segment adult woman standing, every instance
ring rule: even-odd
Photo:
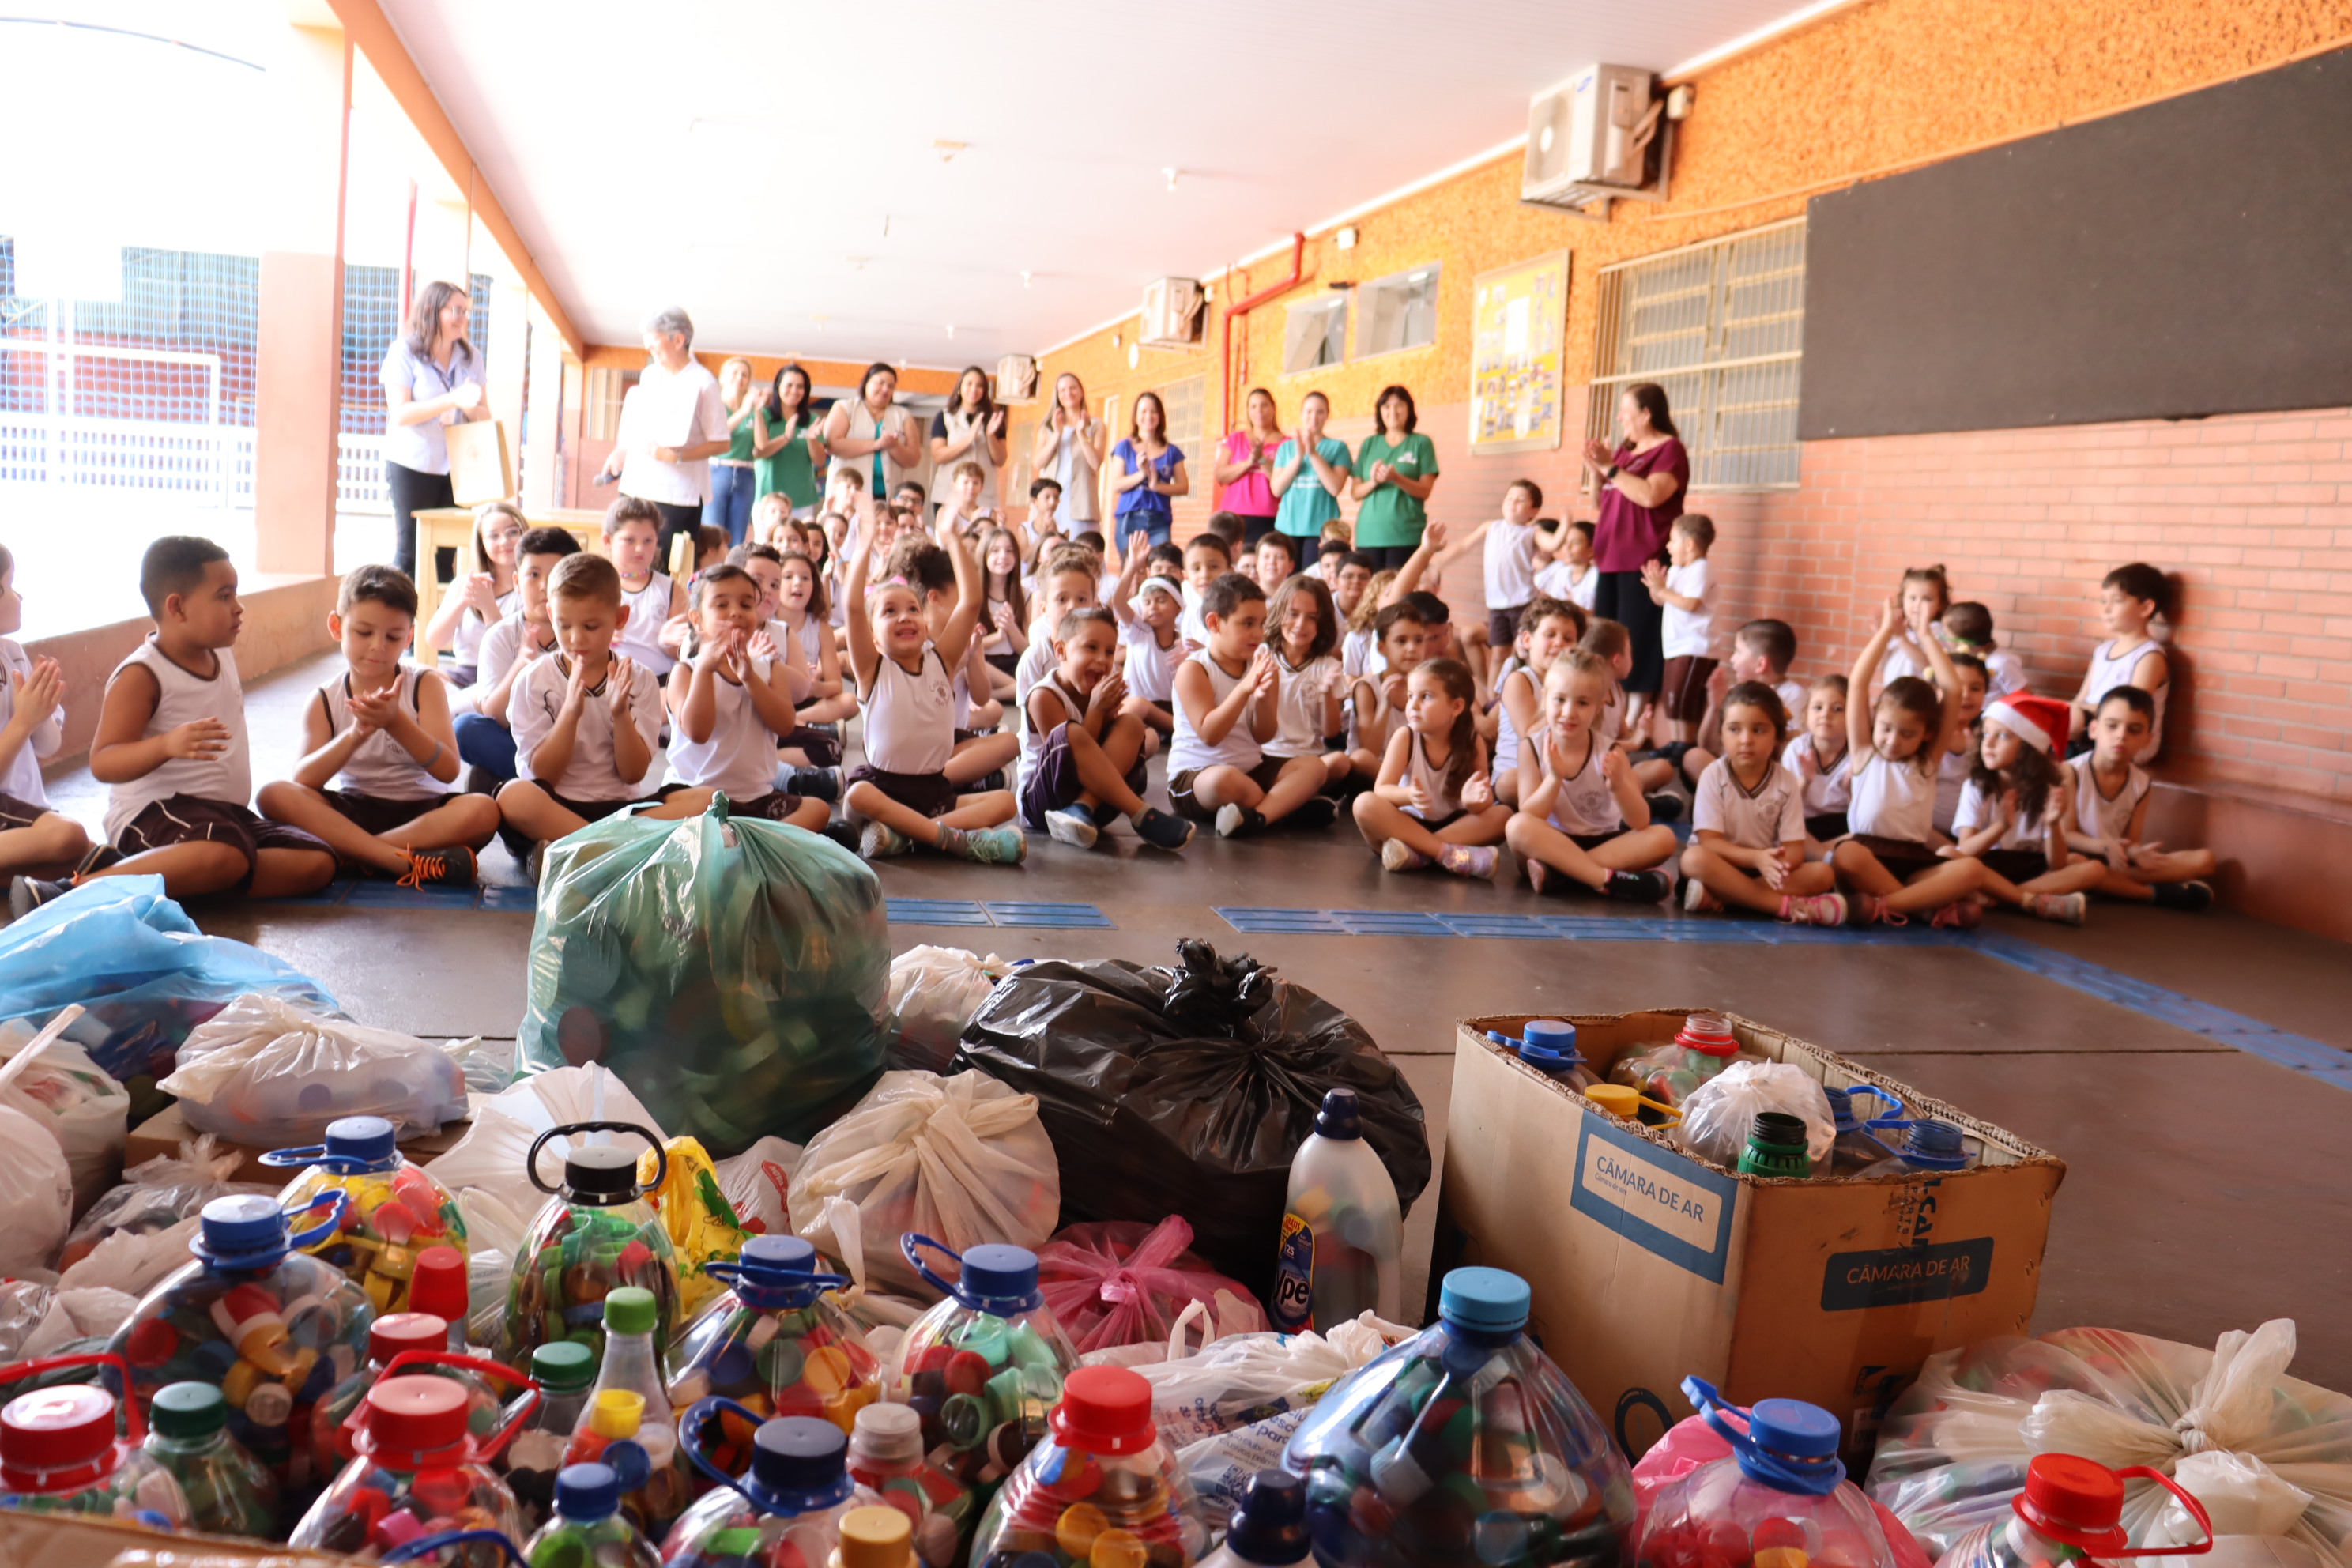
[[[753,504],[770,493],[786,494],[794,518],[814,517],[820,489],[815,475],[827,455],[810,408],[813,385],[808,371],[795,363],[780,367],[765,396],[756,404],[752,415],[754,479]]]
[[[703,523],[725,531],[733,544],[745,542],[755,484],[753,414],[762,395],[757,392],[750,362],[738,357],[724,361],[719,373],[720,395],[728,412],[730,445],[726,454],[710,458],[710,495],[704,507]]]
[[[1244,426],[1228,434],[1221,443],[1214,466],[1214,478],[1221,489],[1219,507],[1242,518],[1245,526],[1244,548],[1254,550],[1259,540],[1276,526],[1278,503],[1271,484],[1277,451],[1285,439],[1277,423],[1277,407],[1270,392],[1255,387],[1246,395]]]
[[[929,447],[933,461],[933,491],[943,492],[950,489],[948,478],[960,461],[978,462],[985,473],[979,501],[983,510],[1001,510],[999,473],[1007,458],[1006,410],[993,404],[986,374],[977,365],[966,367],[960,374],[956,391],[941,412],[934,416],[930,429]]]
[[[436,280],[425,284],[416,297],[404,333],[390,342],[379,374],[388,407],[383,455],[394,527],[394,564],[413,577],[416,574],[416,511],[455,506],[445,427],[490,416],[483,399],[483,363],[466,335],[470,297],[456,284]]]
[[[1690,475],[1690,459],[1670,415],[1666,393],[1657,383],[1630,384],[1619,397],[1616,414],[1622,439],[1614,446],[1598,437],[1586,443],[1581,458],[1601,491],[1594,539],[1595,614],[1625,624],[1633,640],[1633,668],[1622,684],[1629,695],[1628,733],[1637,732],[1650,700],[1660,689],[1663,676],[1662,609],[1651,598],[1640,574],[1645,563],[1662,561],[1672,523],[1682,513]]]
[[[1328,397],[1320,391],[1308,393],[1303,402],[1297,435],[1281,442],[1276,452],[1268,489],[1278,499],[1277,530],[1294,542],[1301,572],[1314,565],[1318,556],[1323,525],[1340,515],[1340,499],[1350,487],[1353,458],[1346,441],[1324,433],[1329,412]]]
[[[1171,499],[1190,493],[1184,452],[1167,442],[1165,407],[1156,392],[1145,391],[1134,399],[1129,437],[1121,439],[1111,455],[1118,461],[1112,482],[1117,496],[1115,537],[1123,544],[1134,531],[1144,531],[1150,545],[1169,543],[1172,528]]]
[[[1416,433],[1417,411],[1410,390],[1393,384],[1382,389],[1375,404],[1379,429],[1358,447],[1353,494],[1360,503],[1356,525],[1355,550],[1375,556],[1378,569],[1401,569],[1419,545],[1426,522],[1425,503],[1439,475],[1437,454],[1429,437]]]
[[[1088,412],[1085,387],[1077,376],[1066,371],[1056,378],[1054,405],[1048,416],[1039,422],[1033,445],[1033,468],[1037,478],[1054,479],[1061,488],[1062,497],[1057,515],[1065,532],[1074,534],[1094,527],[1100,520],[1097,474],[1104,461],[1108,433],[1102,422]]]
[[[885,507],[904,479],[906,469],[919,465],[922,455],[911,416],[894,403],[898,372],[892,365],[877,362],[865,371],[858,399],[837,401],[828,412],[820,435],[829,456],[828,472],[846,468],[859,473],[865,482],[865,494],[877,505]]]

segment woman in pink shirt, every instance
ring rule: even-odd
[[[1614,446],[1600,438],[1587,442],[1581,457],[1600,492],[1593,563],[1598,572],[1593,613],[1625,625],[1633,641],[1633,667],[1622,684],[1629,698],[1627,733],[1639,736],[1650,699],[1659,691],[1663,679],[1662,608],[1652,601],[1640,575],[1644,563],[1662,559],[1672,523],[1682,513],[1691,472],[1689,458],[1672,419],[1665,392],[1655,383],[1630,384],[1620,397],[1617,415],[1622,440]]]
[[[1278,504],[1269,481],[1276,453],[1285,438],[1278,426],[1276,405],[1270,392],[1255,387],[1246,396],[1244,427],[1231,432],[1217,447],[1214,477],[1221,489],[1218,508],[1241,517],[1246,527],[1244,549],[1254,550],[1259,540],[1275,527]]]

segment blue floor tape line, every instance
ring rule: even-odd
[[[893,923],[985,927],[992,924],[987,913],[977,901],[908,899],[890,899],[886,900],[886,916]]]
[[[1003,927],[1075,929],[1117,929],[1098,907],[1085,903],[1012,900],[986,900],[982,906],[996,925]]]

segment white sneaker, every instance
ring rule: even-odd
[[[2028,912],[2040,919],[2079,927],[2086,922],[2088,901],[2086,893],[2078,891],[2063,895],[2045,894],[2033,896],[2028,905]]]
[[[1412,849],[1401,839],[1391,838],[1382,844],[1380,857],[1382,866],[1391,872],[1402,872],[1426,867],[1431,863],[1428,858]]]
[[[1097,841],[1099,831],[1093,819],[1080,805],[1075,805],[1050,811],[1045,814],[1045,822],[1050,837],[1055,841],[1084,849],[1091,849]]]

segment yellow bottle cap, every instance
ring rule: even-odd
[[[841,1517],[839,1548],[834,1555],[837,1568],[912,1568],[914,1557],[910,1522],[906,1515],[895,1507],[866,1507],[853,1509]]]
[[[622,1389],[606,1389],[597,1394],[591,1408],[590,1418],[591,1431],[598,1436],[614,1439],[634,1437],[641,1426],[645,1404],[644,1394]]]

